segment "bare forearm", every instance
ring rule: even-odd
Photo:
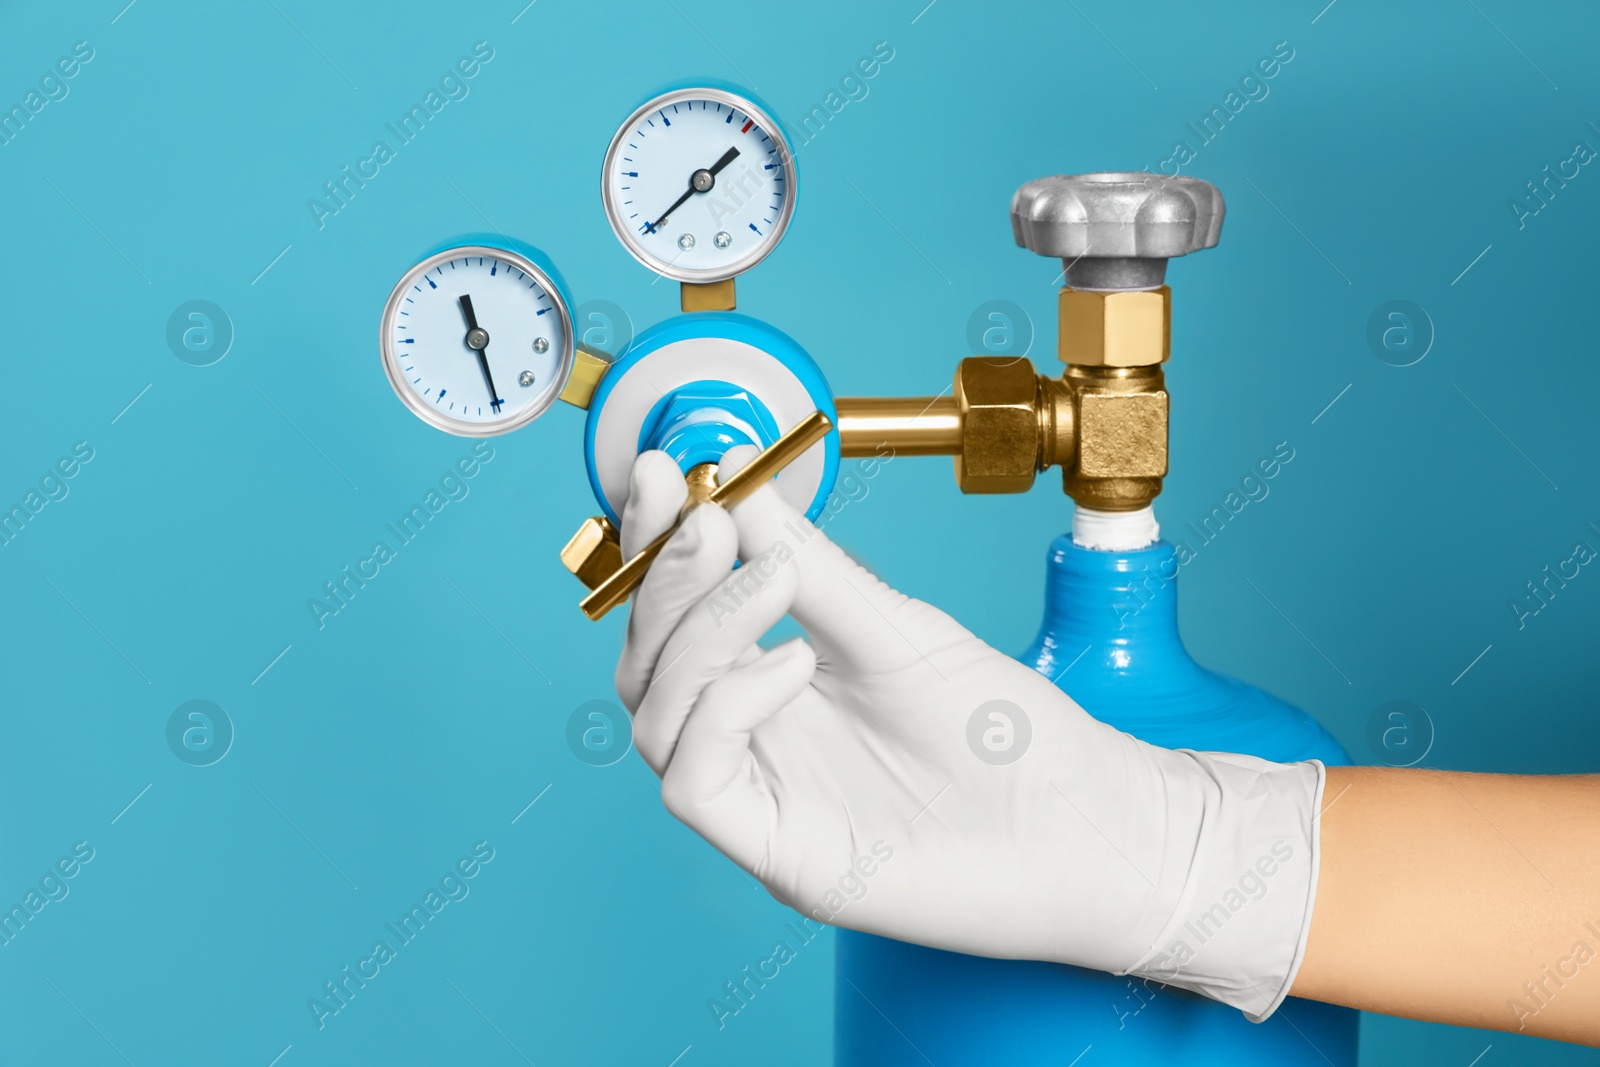
[[[1323,804],[1321,862],[1314,914],[1305,956],[1292,991],[1294,995],[1389,1014],[1600,1045],[1600,776],[1528,777],[1371,768],[1329,768]]]

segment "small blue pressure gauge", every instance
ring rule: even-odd
[[[389,297],[380,325],[380,350],[388,380],[407,407],[426,422],[453,435],[480,437],[505,433],[531,423],[558,399],[570,374],[575,356],[572,321],[566,300],[550,275],[523,252],[482,244],[468,244],[444,249],[425,258],[402,277]]]
[[[607,217],[624,246],[640,263],[675,281],[704,284],[730,279],[764,259],[780,241],[793,213],[796,193],[794,161],[787,142],[775,121],[750,100],[720,88],[687,88],[660,95],[639,108],[616,133],[605,157],[601,189]]]

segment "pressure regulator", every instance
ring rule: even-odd
[[[1225,209],[1219,191],[1199,179],[1116,172],[1045,177],[1022,185],[1010,206],[1015,243],[1062,264],[1057,374],[1041,374],[1025,360],[976,356],[960,360],[950,387],[936,396],[834,398],[822,371],[797,340],[766,322],[736,312],[735,280],[774,253],[794,217],[798,183],[795,159],[777,121],[747,93],[696,85],[659,94],[634,109],[612,135],[601,165],[600,208],[630,258],[678,287],[681,312],[639,332],[623,352],[599,352],[577,343],[566,291],[553,266],[534,248],[504,236],[455,240],[423,257],[401,275],[382,312],[379,341],[384,372],[405,408],[436,430],[475,438],[523,429],[561,400],[587,410],[580,454],[601,513],[585,521],[560,554],[565,564],[591,591],[582,608],[595,619],[628,597],[668,535],[629,560],[622,559],[618,534],[635,461],[643,451],[662,451],[680,466],[692,506],[708,501],[730,506],[768,483],[801,513],[818,517],[832,492],[841,456],[940,455],[952,457],[958,488],[967,493],[1023,492],[1047,468],[1060,467],[1064,491],[1082,508],[1101,514],[1147,510],[1167,471],[1168,398],[1163,371],[1170,349],[1171,291],[1164,283],[1168,260],[1216,245]],[[718,463],[741,445],[759,451],[746,473],[721,483]]]
[[[839,455],[833,400],[821,371],[796,340],[762,321],[736,314],[735,279],[773,254],[794,216],[797,170],[787,139],[768,112],[748,96],[722,88],[696,86],[660,94],[636,108],[612,135],[601,169],[600,205],[613,232],[633,260],[678,285],[683,313],[641,331],[624,352],[602,353],[575,343],[572,311],[558,274],[538,250],[503,237],[458,240],[421,258],[395,284],[380,322],[380,350],[386,375],[405,407],[435,429],[463,436],[499,435],[528,426],[560,399],[588,410],[581,455],[602,514],[587,521],[562,554],[564,560],[594,591],[584,607],[595,618],[625,597],[654,556],[648,553],[624,567],[617,538],[634,460],[645,450],[661,450],[678,462],[695,498],[729,505],[768,481],[797,508],[815,517],[832,489]],[[743,444],[761,450],[749,476],[719,486],[716,468],[725,452]]]

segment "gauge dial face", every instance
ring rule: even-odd
[[[380,329],[380,347],[387,376],[403,403],[425,421],[449,433],[474,437],[501,434],[528,424],[557,400],[573,367],[574,349],[570,311],[547,274],[521,254],[476,244],[443,250],[413,267],[396,286],[385,309]]]
[[[631,116],[614,137],[605,160],[601,189],[608,219],[625,248],[641,263],[665,276],[682,282],[707,283],[731,278],[766,258],[781,238],[793,213],[796,190],[795,169],[791,149],[774,122],[751,102],[723,90],[682,89],[654,99]]]

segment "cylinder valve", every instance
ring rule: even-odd
[[[1164,284],[1167,260],[1217,244],[1225,209],[1219,190],[1202,180],[1140,173],[1101,173],[1041,178],[1023,185],[1012,198],[1011,221],[1016,244],[1063,262],[1057,353],[1065,368],[1059,377],[1037,374],[1026,361],[977,357],[962,360],[956,372],[952,398],[841,398],[837,401],[843,453],[856,456],[905,444],[912,454],[952,454],[959,488],[968,493],[1018,492],[1030,488],[1037,472],[1059,465],[1065,491],[1084,507],[1104,511],[1133,511],[1147,506],[1160,491],[1167,468],[1168,397],[1161,368],[1170,352],[1171,290]]]

